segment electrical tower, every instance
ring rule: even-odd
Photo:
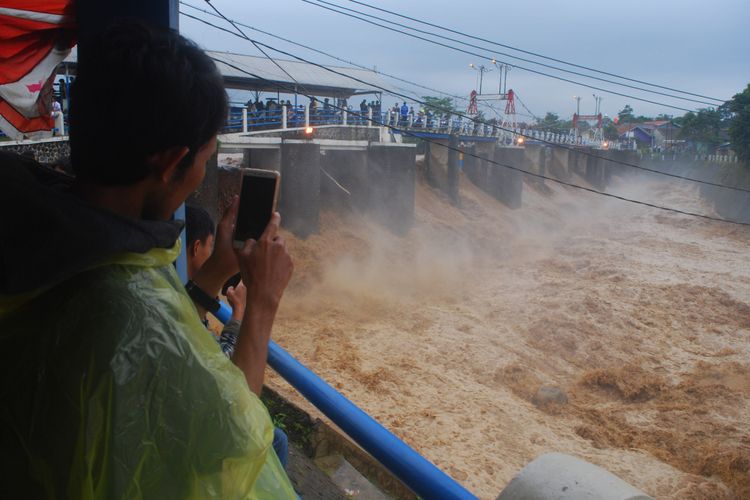
[[[591,115],[582,115],[577,112],[573,114],[573,131],[577,140],[581,136],[579,128],[579,123],[582,121],[596,121],[596,126],[592,129],[593,133],[592,140],[596,142],[603,142],[603,124],[602,115],[600,110],[602,97],[593,95],[596,103],[595,108],[595,114]],[[580,97],[576,97],[579,104],[580,102]],[[580,110],[578,106],[576,110]]]
[[[472,92],[470,97],[469,114],[476,114],[478,110],[476,105],[477,101],[506,101],[506,103],[501,123],[503,127],[513,128],[517,127],[515,104],[515,92],[511,89],[507,89],[507,75],[512,66],[492,59],[492,64],[496,66],[499,72],[498,94],[482,94],[480,89],[480,93]],[[486,71],[483,66],[477,67],[473,65],[469,65],[474,69],[480,68],[480,83],[483,70]]]

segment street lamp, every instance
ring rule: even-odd
[[[482,65],[477,66],[470,62],[469,66],[470,68],[475,70],[479,72],[479,93],[481,96],[482,92],[483,74],[491,71],[493,70],[489,69]]]

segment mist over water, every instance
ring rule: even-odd
[[[672,214],[547,183],[544,189],[525,184],[523,208],[510,210],[462,178],[460,209],[422,182],[417,185],[415,226],[406,237],[396,236],[362,213],[323,212],[320,233],[303,242],[288,236],[297,268],[273,335],[281,345],[421,453],[482,498],[494,498],[517,471],[538,455],[552,450],[571,453],[604,467],[658,498],[729,498],[749,496],[750,432],[750,277],[748,228]],[[715,216],[694,185],[649,174],[616,178],[609,190],[622,196]],[[530,401],[541,384],[557,386],[568,395],[569,404],[537,407]],[[270,384],[302,406],[318,414],[277,376],[271,375]]]

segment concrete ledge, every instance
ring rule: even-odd
[[[235,152],[246,149],[279,149],[282,143],[287,144],[315,144],[319,146],[321,150],[357,150],[366,151],[370,142],[363,140],[321,139],[284,139],[277,137],[258,137],[239,134],[226,134],[219,137],[220,145],[220,153],[230,152]],[[406,147],[415,147],[415,145],[395,144],[393,146]]]
[[[496,500],[598,500],[602,499],[613,500],[651,500],[652,498],[606,470],[578,458],[560,453],[549,453],[538,457],[521,470],[498,496]]]
[[[68,141],[69,137],[67,136],[56,136],[51,138],[33,140],[29,139],[23,140],[18,140],[0,141],[0,147],[11,146],[17,146],[24,145],[22,146],[41,144],[50,143],[55,142]]]

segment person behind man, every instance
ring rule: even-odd
[[[185,218],[187,269],[188,280],[192,280],[210,257],[214,250],[215,234],[215,224],[207,211],[200,207],[192,205],[185,205]],[[231,359],[236,343],[236,339],[245,308],[244,300],[237,300],[236,295],[238,293],[245,297],[244,284],[227,290],[227,297],[232,307],[231,319],[225,325],[219,338],[219,343],[223,352]],[[205,311],[201,318],[204,326],[208,327]]]
[[[72,90],[70,149],[76,179],[70,189],[48,187],[32,161],[0,155],[0,230],[5,236],[0,244],[0,391],[5,409],[0,415],[0,461],[3,465],[3,497],[20,498],[298,498],[271,447],[274,426],[260,399],[273,320],[294,266],[278,231],[280,219],[275,213],[259,241],[248,240],[240,251],[232,251],[232,229],[238,208],[236,199],[217,227],[214,251],[193,278],[194,286],[213,298],[238,267],[248,288],[245,313],[232,364],[206,332],[174,268],[182,223],[170,217],[204,178],[207,161],[216,151],[216,134],[226,119],[227,101],[222,79],[213,62],[196,46],[176,33],[132,23],[119,23],[79,47],[77,77]],[[120,95],[127,109],[117,133],[101,125],[101,105]]]

